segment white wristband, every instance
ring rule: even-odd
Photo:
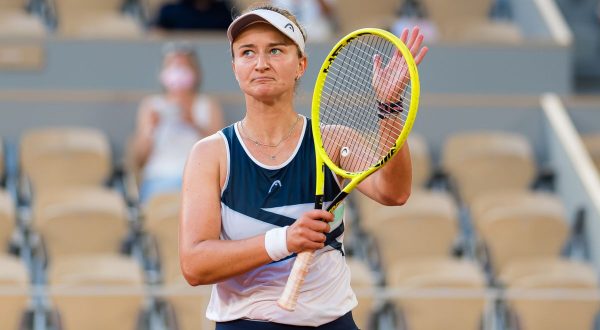
[[[265,233],[265,248],[268,254],[273,261],[278,261],[292,254],[287,250],[287,230],[288,226],[275,228],[270,230]]]

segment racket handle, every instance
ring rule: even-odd
[[[298,254],[283,292],[278,301],[278,305],[282,308],[289,311],[294,311],[295,309],[300,290],[311,263],[314,256],[314,252],[309,252],[305,251]]]

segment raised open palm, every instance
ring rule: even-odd
[[[394,54],[387,64],[383,65],[383,60],[381,55],[375,55],[373,61],[373,75],[372,81],[378,101],[387,103],[400,101],[410,77],[409,76],[406,61],[399,50],[395,50]],[[423,60],[428,50],[426,46],[422,47],[423,37],[418,27],[414,27],[409,37],[409,30],[405,28],[402,32],[400,38],[406,45],[412,54],[417,65]]]

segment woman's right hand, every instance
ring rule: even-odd
[[[160,116],[153,108],[146,106],[141,109],[138,125],[139,131],[142,135],[147,136],[151,136],[153,133],[160,120]]]
[[[319,210],[315,209],[305,213],[292,224],[287,230],[287,248],[289,252],[296,253],[307,251],[314,251],[324,247],[326,239],[325,233],[330,232],[330,227],[328,223],[334,220],[333,214],[324,210]]]

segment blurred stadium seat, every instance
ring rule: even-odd
[[[473,209],[475,227],[480,235],[487,252],[494,273],[499,274],[513,262],[552,257],[559,257],[568,239],[569,229],[563,204],[557,197],[547,193],[532,192],[511,193],[495,194],[482,197]]]
[[[204,313],[206,309],[210,295],[210,286],[202,286],[195,288],[191,288],[182,275],[179,263],[178,244],[179,214],[181,205],[181,195],[177,193],[165,193],[154,195],[143,208],[143,230],[152,242],[151,247],[157,250],[154,254],[160,266],[161,281],[162,285],[168,292],[164,298],[173,312],[172,321],[180,330],[207,329],[214,329],[214,322],[207,320]]]
[[[169,317],[172,321],[166,322],[171,329],[188,330],[211,330],[215,328],[215,322],[208,320],[205,316],[205,312],[209,302],[211,286],[206,286],[190,287],[181,274],[177,279],[173,279],[173,281],[162,286],[168,291],[164,298],[172,312],[173,315]]]
[[[480,131],[478,132],[467,132],[454,134],[447,139],[442,149],[442,166],[464,202],[470,204],[474,198],[488,192],[521,189],[526,190],[533,183],[536,172],[536,164],[531,145],[524,136],[514,133],[494,131]]]
[[[410,150],[413,172],[412,181],[413,187],[425,187],[432,174],[432,165],[430,151],[424,136],[417,133],[413,133],[408,137],[408,142]]]
[[[434,22],[439,32],[443,39],[455,41],[457,40],[468,41],[485,41],[515,43],[522,42],[522,37],[517,25],[506,22],[499,22],[491,20],[490,15],[491,9],[494,1],[490,0],[458,0],[449,2],[444,0],[424,0],[420,1],[424,7],[428,17]]]
[[[598,293],[598,282],[597,273],[590,265],[575,261],[552,259],[546,259],[537,261],[512,264],[506,268],[501,277],[503,283],[507,289],[507,301],[510,312],[515,314],[519,329],[530,330],[594,329],[594,322],[599,310],[600,304]]]
[[[160,266],[162,281],[165,283],[175,283],[182,276],[179,265],[178,242],[179,219],[181,204],[181,195],[178,193],[165,193],[157,195],[150,199],[143,209],[143,230],[152,242],[151,246],[154,246],[157,250],[158,263]]]
[[[32,129],[25,132],[21,138],[20,151],[20,161],[22,174],[30,182],[34,195],[37,191],[62,189],[67,186],[101,186],[109,181],[112,169],[110,144],[105,133],[98,129],[79,127],[48,128]]]
[[[104,188],[88,187],[59,190],[37,196],[33,205],[33,228],[42,238],[44,251],[51,263],[65,256],[105,253],[119,255],[129,232],[127,210],[122,197],[118,192]]]
[[[93,38],[136,38],[141,36],[143,31],[140,25],[134,18],[123,13],[122,8],[124,4],[124,0],[88,0],[84,1],[76,0],[54,0],[55,4],[55,9],[58,19],[58,31],[62,36]]]
[[[27,11],[26,6],[29,1],[21,0],[2,0],[0,3],[0,37],[23,38],[39,38],[44,37],[46,33],[46,29],[40,17],[31,14]]]
[[[358,0],[344,0],[344,5],[336,5],[335,10],[337,18],[339,33],[343,35],[360,28],[368,27],[377,28],[385,28],[391,26],[397,12],[403,2],[398,0],[378,0],[375,4],[366,6],[364,5],[364,1]]]
[[[485,276],[478,266],[470,261],[442,258],[433,260],[418,260],[408,263],[398,263],[393,266],[390,272],[389,285],[391,289],[402,289],[404,294],[393,301],[409,330],[433,330],[437,329],[456,330],[477,330],[481,327],[485,303]]]
[[[0,293],[0,329],[8,329],[6,330],[20,329],[29,300],[29,277],[26,266],[21,260],[11,256],[0,253],[0,292],[7,289],[11,291]]]
[[[458,223],[458,210],[451,197],[447,193],[435,191],[414,190],[405,206],[382,206],[362,195],[360,199],[361,215],[360,219],[361,225],[367,233],[373,236],[381,256],[384,270],[397,262],[410,260],[443,257],[451,257],[453,244],[457,241],[459,232]]]
[[[135,260],[125,257],[113,255],[87,255],[64,258],[52,263],[48,271],[49,294],[52,305],[58,314],[58,322],[62,329],[110,330],[135,330],[144,309],[144,276],[141,268]]]
[[[376,279],[372,271],[366,263],[359,259],[351,257],[346,257],[346,261],[351,272],[351,286],[357,293],[358,306],[352,310],[353,317],[360,329],[372,329],[371,323],[377,304],[372,293],[376,287]],[[361,290],[363,291],[361,295]]]

